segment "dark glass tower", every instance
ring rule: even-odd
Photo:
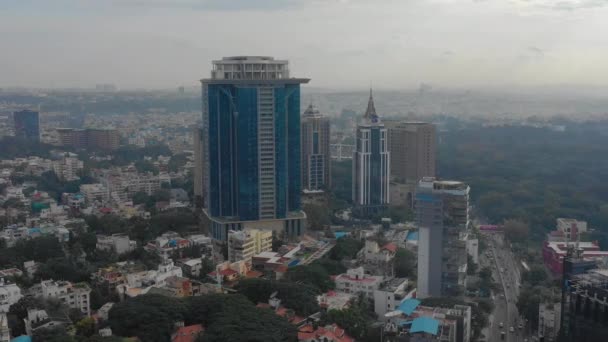
[[[212,78],[202,80],[203,110],[204,167],[207,196],[206,213],[211,222],[211,232],[215,239],[225,241],[228,229],[241,230],[249,226],[257,228],[263,226],[292,236],[302,234],[300,220],[306,216],[301,212],[300,193],[301,189],[300,144],[300,84],[307,83],[308,79],[289,78],[288,61],[276,60],[270,57],[244,56],[226,58],[213,62]]]
[[[14,112],[13,118],[14,120],[14,129],[16,137],[25,138],[25,139],[38,141],[40,140],[39,123],[39,114],[37,111],[25,110]]]

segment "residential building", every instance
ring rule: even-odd
[[[352,198],[357,212],[363,214],[377,212],[385,208],[390,203],[390,194],[389,190],[390,184],[390,153],[388,149],[388,135],[387,130],[381,122],[375,108],[372,92],[370,88],[370,95],[367,108],[361,124],[357,125],[356,134],[356,146],[353,156],[353,173]]]
[[[310,80],[290,77],[288,61],[258,56],[236,56],[214,61],[210,78],[202,80],[203,107],[204,169],[207,195],[205,213],[210,222],[210,231],[216,240],[226,242],[229,230],[242,230],[246,228],[258,228],[271,229],[289,238],[301,235],[304,230],[305,214],[301,211],[300,96],[300,85]]]
[[[202,262],[202,258],[192,258],[194,259],[180,260],[176,264],[181,267],[184,274],[190,277],[197,278],[201,277],[201,272],[203,263]]]
[[[391,162],[391,177],[399,183],[406,183],[415,184],[424,177],[435,177],[436,173],[436,127],[434,124],[421,122],[399,122],[395,124],[386,124],[389,128],[389,147]]]
[[[550,232],[547,236],[547,241],[570,242],[574,242],[579,240],[579,234],[587,232],[587,222],[569,218],[558,218],[556,221],[556,229]]]
[[[556,341],[559,334],[560,323],[561,317],[561,303],[540,303],[539,308],[538,336],[540,341],[547,342],[551,342]]]
[[[376,240],[369,238],[371,239],[366,239],[364,247],[359,253],[359,259],[362,261],[365,271],[370,274],[386,276],[392,277],[394,268],[393,261],[397,251],[398,247],[395,243],[388,243],[382,246],[380,246]]]
[[[334,323],[335,324],[315,328],[313,325],[309,324],[303,326],[298,329],[298,342],[317,342],[321,341],[326,342],[353,342],[356,340],[348,335],[345,330],[340,327]]]
[[[11,305],[15,304],[23,297],[21,293],[21,289],[17,285],[13,283],[7,283],[4,278],[0,278],[0,312],[8,312]]]
[[[101,184],[98,183],[94,184],[84,184],[80,185],[80,193],[82,193],[86,200],[87,204],[92,204],[96,202],[106,203],[109,199],[109,193],[107,188]]]
[[[309,190],[318,190],[329,189],[331,186],[331,177],[330,132],[330,122],[328,117],[321,114],[316,107],[310,104],[301,117],[301,127],[302,179],[302,188]]]
[[[114,234],[110,236],[101,235],[97,235],[97,239],[96,248],[99,250],[111,251],[118,255],[122,254],[127,253],[134,250],[137,246],[137,242],[129,239],[128,235],[124,234]]]
[[[193,342],[198,341],[200,336],[204,333],[204,327],[200,324],[195,324],[197,325],[183,326],[179,327],[171,337],[171,342]]]
[[[22,110],[13,113],[14,126],[14,130],[15,136],[26,139],[36,141],[40,141],[40,129],[39,112],[30,110]]]
[[[461,182],[453,181],[439,181],[431,177],[424,177],[418,184],[415,197],[415,209],[416,223],[419,229],[418,250],[418,297],[423,298],[432,296],[457,295],[463,291],[466,279],[467,261],[467,246],[469,223],[469,186]]]
[[[327,292],[317,296],[317,301],[320,307],[326,311],[335,310],[343,310],[349,307],[351,303],[356,297],[355,295],[347,293],[342,292],[338,292],[331,290]]]
[[[114,129],[99,129],[91,128],[83,129],[61,128],[57,129],[59,144],[62,146],[72,147],[78,149],[91,149],[114,150],[118,148],[120,142],[118,132]]]
[[[249,261],[255,255],[264,252],[270,252],[272,249],[272,231],[253,229],[246,229],[242,231],[234,231],[232,230],[228,232],[228,239],[227,243],[228,247],[228,259],[232,262],[243,260]]]
[[[383,276],[374,276],[365,274],[363,267],[357,267],[359,268],[350,269],[344,274],[337,275],[334,280],[336,285],[336,291],[354,294],[362,294],[369,298],[373,298],[375,290],[379,288],[383,280]]]
[[[90,298],[91,288],[85,283],[78,283],[76,284],[66,281],[44,280],[30,288],[30,292],[35,296],[38,296],[46,299],[51,298],[57,299],[70,308],[79,310],[85,315],[90,316]]]
[[[64,181],[74,181],[80,179],[79,174],[82,170],[84,166],[84,162],[75,157],[65,155],[62,159],[53,162],[53,169],[58,178]]]
[[[378,289],[374,291],[374,310],[380,320],[386,319],[385,314],[397,310],[398,306],[405,300],[414,297],[416,290],[411,281],[406,278],[392,278],[382,283]]]

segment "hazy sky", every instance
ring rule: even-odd
[[[608,0],[279,0],[0,0],[0,86],[65,87],[92,87],[97,83],[113,83],[122,88],[195,86],[200,78],[208,77],[211,60],[230,55],[269,55],[290,60],[293,76],[313,78],[310,86],[332,88],[365,88],[372,82],[375,88],[412,88],[423,82],[440,87],[498,87],[556,85],[608,86]]]

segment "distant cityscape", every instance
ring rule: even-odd
[[[529,136],[511,136],[509,129],[524,130],[528,135],[546,134],[560,142],[597,131],[605,138],[605,103],[588,101],[585,116],[571,118],[560,100],[529,102],[521,109],[522,96],[500,98],[471,92],[446,94],[423,85],[417,93],[406,94],[369,89],[369,93],[306,93],[307,75],[292,75],[289,61],[265,56],[233,56],[213,60],[201,82],[200,96],[181,86],[165,92],[122,92],[114,84],[99,84],[89,91],[0,90],[0,341],[291,341],[314,342],[387,341],[447,342],[608,341],[608,248],[602,228],[593,226],[608,216],[607,204],[583,201],[595,211],[588,222],[574,210],[559,210],[564,190],[558,186],[537,188],[507,173],[512,169],[552,179],[551,164],[539,171],[522,164],[506,164],[506,151],[484,146],[504,133],[508,144],[528,143]],[[490,166],[506,173],[480,182],[468,176],[488,157],[498,161]],[[521,206],[533,196],[525,190],[541,195],[544,206],[533,207],[534,214],[544,212],[543,222],[529,220]],[[568,164],[584,183],[594,178],[587,167]],[[464,131],[471,140],[455,145],[452,134]],[[460,164],[446,164],[477,152],[480,157]],[[538,156],[551,152],[552,145],[540,143]],[[500,192],[491,184],[509,181]],[[489,134],[469,135],[470,127]],[[499,211],[508,206],[517,207],[506,215]],[[570,194],[579,199],[587,194],[580,192]],[[464,179],[445,177],[460,173]]]

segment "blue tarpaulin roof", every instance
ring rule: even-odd
[[[411,315],[419,304],[421,303],[419,300],[410,298],[405,300],[398,306],[398,310],[403,312],[403,313],[407,315]]]
[[[412,231],[408,232],[406,239],[408,241],[417,241],[419,236],[419,235],[418,231]]]
[[[11,340],[11,342],[30,342],[32,341],[31,337],[30,337],[26,335],[22,335],[22,336],[17,337]]]
[[[300,261],[300,259],[296,259],[292,261],[288,264],[288,267],[296,266]]]
[[[437,335],[439,326],[439,321],[435,319],[428,317],[418,317],[413,320],[412,326],[410,330],[410,333],[422,332],[434,335]]]
[[[334,235],[336,239],[342,238],[343,237],[347,235],[347,233],[345,232],[334,232]]]

